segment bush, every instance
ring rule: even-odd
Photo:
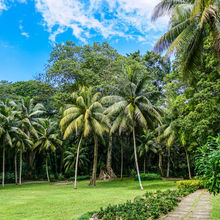
[[[15,183],[15,174],[14,173],[10,173],[6,172],[5,175],[5,183]],[[0,183],[2,180],[2,175],[0,175]]]
[[[202,188],[203,188],[203,184],[202,184],[201,180],[183,180],[181,181],[177,181],[176,183],[178,188],[181,189],[190,188],[194,188],[196,190]]]
[[[65,179],[65,177],[60,173],[58,176],[58,180],[61,181]]]
[[[123,220],[138,219],[156,219],[174,209],[175,206],[177,206],[183,196],[185,196],[195,191],[195,189],[191,188],[183,188],[185,189],[173,190],[175,191],[168,190],[164,191],[148,192],[143,196],[135,199],[134,202],[128,201],[126,203],[117,205],[109,205],[106,209],[101,208],[97,214],[99,219],[107,220],[112,219],[116,219],[121,217]]]
[[[90,176],[88,175],[84,175],[86,176],[77,176],[77,180],[83,180],[90,179]],[[70,177],[69,179],[70,181],[74,181],[74,178],[76,177]]]
[[[158,174],[152,173],[141,173],[140,176],[141,180],[160,180],[161,178],[162,177]],[[136,175],[135,180],[138,180],[138,178]]]
[[[206,185],[205,186],[210,190],[208,191],[214,194],[214,195],[220,193],[220,134],[218,134],[218,137],[209,137],[209,139],[207,143],[203,146],[199,148],[198,148],[195,163],[196,161],[196,166],[197,174],[204,180],[205,180]]]

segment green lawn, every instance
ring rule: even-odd
[[[136,195],[142,195],[144,192],[139,189],[138,182],[131,179],[126,179],[122,181],[119,180],[110,182],[97,182],[97,186],[95,187],[88,186],[89,181],[82,181],[78,183],[78,189],[74,190],[72,185],[49,185],[45,183],[33,184],[25,184],[19,187],[11,184],[7,185],[4,190],[0,189],[0,219],[11,219],[15,220],[20,219],[54,219],[74,219],[85,212],[99,209],[100,207],[107,206],[109,203],[114,204],[124,202],[124,201],[133,199]],[[156,180],[154,181],[144,181],[143,184],[145,190],[151,191],[161,189],[168,189],[175,188],[175,181],[168,181]]]
[[[218,196],[212,196],[211,202],[212,206],[211,212],[211,216],[210,220],[219,220],[220,218],[220,195],[216,195]]]

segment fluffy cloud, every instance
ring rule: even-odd
[[[166,29],[168,21],[166,17],[161,19],[156,23],[152,23],[150,18],[154,7],[160,0],[35,0],[36,10],[41,13],[43,18],[43,24],[50,33],[50,40],[55,41],[57,35],[64,32],[68,29],[72,30],[74,36],[84,42],[89,38],[95,35],[101,35],[104,39],[108,39],[114,37],[134,38],[142,42],[151,40],[148,38],[149,32],[153,32],[156,34],[161,33]]]

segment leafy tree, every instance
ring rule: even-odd
[[[84,86],[80,87],[79,91],[72,94],[73,104],[69,104],[63,114],[63,117],[60,122],[61,129],[64,133],[64,139],[72,135],[75,130],[77,135],[78,133],[80,138],[78,145],[76,161],[75,166],[75,178],[74,187],[76,190],[77,179],[78,161],[79,155],[82,139],[90,134],[92,134],[94,138],[94,144],[95,142],[94,151],[94,155],[93,170],[90,185],[95,185],[96,181],[97,164],[98,152],[98,137],[103,138],[103,134],[108,131],[107,125],[103,120],[104,117],[103,112],[103,108],[100,102],[99,103],[100,93],[98,92],[93,95],[92,91],[92,87],[88,88]]]
[[[43,119],[45,120],[40,122],[40,126],[38,130],[38,137],[39,135],[37,142],[34,144],[33,149],[38,148],[39,151],[41,152],[41,151],[45,152],[46,162],[46,173],[48,181],[49,183],[50,181],[50,179],[48,169],[48,152],[50,151],[55,152],[57,147],[61,145],[62,145],[62,141],[59,138],[59,133],[57,133],[56,124],[56,123],[49,119]]]
[[[180,1],[166,0],[162,0],[155,8],[153,13],[152,20],[155,20],[159,17],[165,14],[170,14],[170,29],[159,39],[154,48],[155,52],[161,52],[167,49],[166,55],[176,52],[182,55],[182,67],[183,72],[186,76],[193,70],[197,69],[201,62],[201,55],[204,48],[203,44],[207,37],[212,33],[213,40],[213,44],[220,60],[220,31],[219,4],[220,4],[218,0],[206,1],[198,1],[194,0],[192,1],[186,0]]]
[[[107,96],[103,98],[104,102],[114,103],[104,111],[108,118],[115,117],[113,124],[111,128],[111,132],[119,129],[125,130],[131,123],[133,134],[134,152],[136,168],[140,186],[143,191],[143,187],[141,182],[138,163],[136,145],[136,139],[135,128],[137,124],[146,129],[151,126],[153,126],[155,121],[160,122],[160,115],[157,108],[153,106],[148,98],[148,94],[147,89],[145,86],[147,78],[145,77],[139,80],[137,77],[137,71],[132,71],[131,67],[127,67],[126,71],[127,77],[127,82],[123,84],[124,90],[121,96]]]

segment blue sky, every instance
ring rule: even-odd
[[[33,79],[33,77],[39,73],[44,71],[44,66],[47,62],[50,53],[55,42],[61,43],[70,40],[74,41],[77,45],[90,44],[98,41],[100,42],[107,41],[122,54],[133,52],[139,49],[143,53],[153,48],[153,45],[157,40],[167,29],[168,17],[161,17],[156,23],[152,23],[150,19],[152,11],[159,0],[0,0],[0,24],[1,28],[0,37],[0,80],[16,81]]]

